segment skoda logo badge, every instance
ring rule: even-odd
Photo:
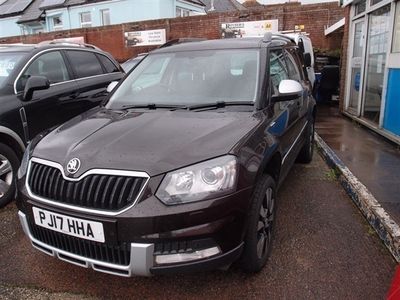
[[[78,158],[74,158],[70,160],[67,165],[67,169],[68,173],[73,174],[74,174],[79,170],[81,163],[79,159]]]

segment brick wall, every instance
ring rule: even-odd
[[[86,42],[97,46],[104,50],[110,52],[118,61],[123,61],[139,53],[148,52],[156,47],[137,47],[129,48],[125,47],[124,42],[123,33],[127,31],[135,31],[165,28],[167,33],[167,40],[182,37],[202,37],[210,39],[216,39],[220,37],[220,24],[228,22],[253,21],[268,19],[279,19],[279,30],[293,30],[296,25],[304,25],[304,30],[309,33],[315,47],[321,49],[334,49],[339,46],[341,37],[326,38],[324,35],[325,26],[330,26],[339,20],[344,17],[345,10],[336,3],[327,3],[307,5],[301,5],[298,3],[288,3],[283,5],[272,5],[250,8],[246,11],[223,13],[211,13],[207,15],[182,18],[155,20],[100,27],[70,30],[33,35],[0,39],[0,43],[15,43],[19,42],[30,43],[36,43],[45,40],[51,40],[57,38],[62,38],[84,36]]]

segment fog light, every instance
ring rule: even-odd
[[[208,249],[193,251],[195,252],[187,253],[168,254],[166,255],[157,255],[155,259],[156,264],[169,264],[176,263],[185,262],[207,258],[218,254],[222,252],[221,251],[218,247],[213,247]]]

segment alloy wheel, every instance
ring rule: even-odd
[[[9,160],[4,156],[0,154],[0,198],[4,197],[4,195],[6,195],[10,188],[12,183],[13,177],[13,172],[11,164]]]
[[[259,217],[257,228],[257,254],[260,259],[267,253],[271,243],[272,235],[272,229],[274,217],[274,211],[275,201],[273,193],[273,190],[270,186],[266,191],[264,200],[260,208]]]

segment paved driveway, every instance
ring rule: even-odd
[[[13,203],[0,211],[0,298],[77,299],[88,297],[137,299],[156,298],[186,299],[191,298],[209,298],[230,299],[235,298],[304,299],[343,298],[360,299],[381,299],[385,297],[395,270],[396,264],[389,253],[352,203],[319,156],[315,155],[313,163],[309,165],[296,165],[286,180],[280,191],[275,244],[268,264],[260,273],[253,275],[245,274],[235,267],[226,272],[222,271],[187,275],[178,275],[147,278],[122,278],[96,272],[69,264],[50,257],[32,248],[23,234],[17,219],[17,211]]]

